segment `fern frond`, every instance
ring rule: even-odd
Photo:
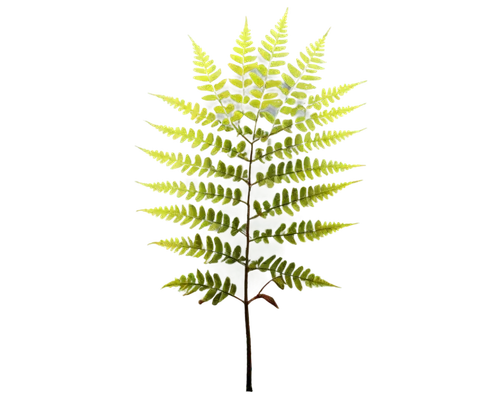
[[[304,270],[302,266],[298,268],[295,267],[295,263],[289,263],[280,257],[276,259],[276,255],[274,255],[265,260],[262,256],[258,261],[254,261],[249,264],[249,270],[258,270],[264,272],[269,271],[271,274],[275,283],[283,290],[285,286],[285,282],[292,289],[295,283],[295,287],[300,291],[303,289],[302,282],[309,288],[316,287],[339,287],[326,281],[314,274],[310,273],[310,269]],[[281,277],[283,279],[276,279]]]
[[[337,184],[320,185],[298,188],[293,188],[290,195],[288,189],[283,189],[282,194],[276,193],[272,203],[266,200],[262,204],[255,199],[253,206],[256,213],[251,219],[259,217],[265,218],[269,215],[271,216],[280,215],[284,212],[292,216],[294,215],[294,209],[297,213],[301,209],[300,206],[305,207],[313,207],[319,201],[324,200],[348,186],[361,181],[354,181]]]
[[[311,183],[303,182],[365,165],[329,161],[332,157],[318,158],[308,152],[330,147],[363,130],[333,131],[324,126],[362,106],[332,107],[333,103],[363,82],[322,89],[315,86],[324,68],[325,43],[330,30],[307,46],[290,62],[284,61],[287,54],[287,11],[263,40],[255,44],[246,17],[229,60],[232,79],[223,79],[222,72],[206,52],[190,37],[194,53],[194,77],[205,101],[212,102],[205,109],[197,103],[158,94],[154,95],[202,126],[181,128],[148,123],[167,136],[191,148],[181,153],[138,148],[161,163],[193,177],[182,183],[182,179],[140,184],[155,191],[177,196],[178,200],[167,206],[137,210],[195,230],[187,236],[178,235],[151,243],[183,256],[198,258],[208,264],[225,263],[242,267],[244,282],[244,295],[236,296],[237,289],[230,279],[196,269],[162,286],[175,288],[187,295],[200,291],[199,305],[210,300],[214,306],[230,296],[244,304],[247,351],[250,347],[249,303],[262,298],[278,309],[277,301],[263,291],[272,281],[281,288],[337,287],[296,263],[287,261],[277,255],[249,259],[251,242],[268,244],[274,240],[281,244],[318,240],[356,223],[327,222],[294,217],[304,207],[313,207],[360,180],[340,183],[321,183],[330,179],[321,179]],[[272,277],[253,297],[249,295],[249,271],[269,272]],[[293,216],[285,223],[252,225],[252,220],[285,215]],[[260,195],[251,190],[254,184],[269,190],[276,184],[292,182],[291,186]],[[252,352],[247,352],[246,391],[252,392]],[[241,204],[245,204],[245,216],[228,212],[222,206]],[[221,238],[223,233],[244,237],[239,246],[234,240]],[[226,138],[222,131],[235,131],[235,138]],[[268,139],[284,131],[288,133],[275,141]],[[215,178],[231,179],[239,184],[229,184]],[[200,202],[207,199],[222,207]],[[266,165],[257,168],[255,160]],[[242,181],[247,187],[244,199]],[[212,25],[221,19],[211,18]],[[254,122],[241,121],[244,116]],[[218,154],[224,162],[213,158]]]
[[[243,113],[240,111],[235,111],[233,115],[232,114],[235,108],[233,102],[226,105],[222,104],[223,99],[230,97],[230,93],[228,90],[222,91],[227,79],[223,79],[216,84],[212,84],[221,74],[221,69],[218,69],[210,58],[194,40],[190,37],[192,42],[195,56],[195,61],[193,61],[196,67],[194,71],[201,75],[195,75],[194,78],[199,81],[205,82],[205,84],[197,87],[199,90],[211,92],[213,93],[205,96],[201,99],[209,101],[218,101],[219,105],[214,108],[214,111],[219,114],[224,114],[225,117],[222,121],[223,125],[228,126],[232,126],[235,130],[234,122],[237,121],[243,117]]]
[[[240,246],[236,246],[233,250],[228,242],[223,243],[216,235],[213,239],[209,236],[206,237],[206,244],[204,245],[200,235],[196,234],[195,239],[181,237],[181,239],[175,238],[168,240],[168,239],[150,243],[163,247],[180,255],[184,255],[199,258],[204,255],[205,264],[224,262],[228,264],[240,263],[241,265],[245,265],[244,263],[246,259],[242,254],[242,250]]]
[[[166,102],[173,107],[184,114],[189,114],[196,124],[200,123],[204,126],[210,124],[211,127],[219,126],[218,131],[224,130],[229,131],[233,130],[232,126],[228,124],[222,124],[220,120],[218,120],[215,114],[211,112],[208,112],[206,108],[201,108],[198,103],[194,103],[194,105],[190,102],[187,103],[183,100],[173,97],[149,93],[152,95],[161,99]]]
[[[360,167],[364,165],[355,165],[323,160],[316,159],[311,163],[310,157],[305,157],[304,160],[299,159],[295,161],[295,166],[292,161],[288,161],[285,167],[285,162],[282,162],[277,166],[271,163],[266,174],[260,172],[256,174],[256,180],[252,185],[257,184],[260,186],[266,185],[271,189],[275,183],[280,183],[283,181],[290,184],[290,179],[297,183],[303,181],[307,178],[314,179],[314,175],[321,178],[322,174],[326,175],[346,171],[356,167]]]
[[[220,136],[210,133],[206,136],[200,129],[196,132],[192,129],[187,130],[186,128],[174,128],[166,126],[153,124],[146,121],[149,124],[161,132],[174,139],[175,140],[179,138],[181,143],[186,141],[192,143],[192,149],[201,146],[198,150],[203,151],[207,149],[211,149],[211,155],[215,155],[221,151],[226,154],[231,158],[238,157],[246,161],[249,161],[246,157],[246,143],[243,139],[235,147],[229,139],[222,139]]]
[[[304,221],[297,225],[294,221],[287,230],[286,224],[281,224],[279,228],[273,233],[271,229],[267,229],[264,233],[254,229],[253,239],[250,240],[258,243],[262,241],[268,244],[271,237],[281,244],[286,240],[293,244],[297,244],[295,240],[295,235],[302,242],[306,242],[306,238],[311,241],[318,240],[327,235],[349,226],[355,225],[355,223],[348,223],[350,224],[330,222],[332,223],[318,221],[314,224],[310,219],[308,222]]]
[[[198,175],[201,176],[205,173],[207,173],[207,178],[213,175],[216,177],[221,177],[225,179],[233,179],[233,181],[245,181],[248,176],[248,171],[243,169],[241,165],[235,167],[231,165],[227,165],[223,162],[219,161],[217,168],[213,167],[211,159],[207,157],[202,161],[201,157],[197,154],[194,161],[188,155],[184,156],[181,152],[177,155],[174,153],[164,153],[160,151],[149,150],[137,147],[161,163],[164,163],[172,169],[181,168],[181,172],[186,172],[187,175],[192,175],[199,171]]]
[[[208,290],[204,297],[199,301],[199,305],[212,299],[212,304],[216,305],[222,301],[227,297],[230,296],[242,301],[242,300],[235,296],[237,288],[235,284],[232,284],[229,277],[226,277],[223,284],[218,274],[211,275],[208,270],[204,275],[197,269],[196,277],[192,272],[187,277],[183,275],[171,282],[163,286],[162,289],[168,287],[178,287],[180,292],[184,292],[184,295],[189,295],[198,291],[203,291]]]
[[[143,209],[139,210],[160,218],[168,220],[173,220],[174,223],[180,223],[181,225],[185,225],[191,223],[190,229],[198,226],[200,230],[208,226],[208,231],[215,231],[218,233],[229,231],[232,236],[235,236],[238,232],[244,234],[244,226],[240,224],[239,218],[236,217],[232,219],[226,214],[221,211],[216,213],[211,207],[206,212],[204,206],[200,206],[198,210],[194,205],[189,204],[187,210],[184,204],[181,209],[177,205],[169,207],[159,207],[151,209]]]
[[[268,146],[265,150],[261,148],[256,149],[254,159],[254,161],[259,161],[263,163],[266,161],[271,161],[274,156],[282,160],[283,160],[285,156],[290,159],[293,157],[293,154],[299,154],[299,152],[306,152],[313,150],[313,147],[317,149],[324,149],[325,145],[329,147],[336,144],[345,139],[365,129],[354,131],[323,131],[323,134],[316,133],[313,138],[309,131],[304,137],[302,134],[296,134],[295,139],[291,137],[286,137],[283,143],[277,142],[274,146]]]
[[[240,203],[248,204],[242,198],[242,191],[238,188],[234,189],[234,191],[230,188],[225,189],[220,185],[216,186],[209,181],[206,186],[203,182],[198,183],[198,189],[192,181],[188,186],[182,182],[167,182],[147,183],[137,182],[158,192],[167,193],[172,195],[177,194],[178,199],[186,194],[186,200],[190,200],[193,196],[195,201],[210,200],[214,203],[222,201],[221,206],[230,203],[234,206]]]
[[[328,107],[331,102],[332,104],[335,100],[340,100],[340,96],[342,96],[347,93],[355,87],[367,81],[363,81],[352,84],[345,84],[338,87],[334,87],[327,90],[326,89],[322,89],[321,95],[309,96],[308,103],[306,108],[309,109],[313,107],[317,110],[319,110],[323,107],[321,106]]]
[[[304,99],[308,96],[302,91],[314,89],[316,86],[305,82],[320,80],[321,78],[317,76],[308,74],[316,74],[318,70],[322,70],[324,68],[317,64],[321,64],[326,63],[320,58],[324,56],[323,50],[324,52],[325,43],[329,30],[320,39],[306,47],[306,51],[307,55],[301,52],[300,57],[296,59],[297,67],[290,63],[288,63],[288,68],[290,75],[286,73],[282,73],[283,83],[279,89],[287,96],[291,96],[294,98],[286,103],[292,105],[297,101],[294,99]],[[280,111],[286,114],[286,109],[284,106]]]

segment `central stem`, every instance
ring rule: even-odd
[[[247,210],[246,235],[246,254],[245,269],[244,292],[245,325],[246,331],[247,357],[246,392],[252,392],[252,367],[251,340],[250,329],[249,310],[248,287],[249,258],[250,236],[250,212],[251,190],[252,186],[251,177],[252,177],[251,173],[253,158],[253,139],[251,143],[249,164],[248,181]]]

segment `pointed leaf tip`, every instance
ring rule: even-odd
[[[328,36],[328,35],[332,30],[333,29],[333,25],[331,24],[326,27],[326,28],[323,32],[323,36]]]
[[[279,308],[276,302],[271,296],[265,294],[261,294],[258,296],[264,299],[268,302],[274,306],[279,309]]]

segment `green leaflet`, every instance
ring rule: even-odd
[[[268,232],[261,232],[254,229],[250,242],[262,243],[260,242],[268,243],[273,240],[281,244],[286,243],[291,247],[295,247],[300,244],[310,243],[314,243],[328,238],[339,233],[359,226],[359,221],[351,220],[339,220],[332,218],[324,218],[322,219],[316,219],[297,221],[287,227],[286,224],[282,224],[271,234]]]
[[[192,236],[178,235],[173,235],[153,239],[148,243],[150,248],[159,248],[177,256],[181,258],[188,257],[201,260],[202,264],[214,264],[220,261],[228,261],[241,263],[241,245],[232,250],[229,243],[223,242],[218,236],[202,235],[196,232]]]
[[[368,125],[364,125],[356,128],[336,128],[318,132],[314,132],[298,133],[287,137],[271,145],[264,148],[259,148],[253,161],[258,162],[288,159],[297,157],[306,154],[316,152],[327,151],[341,144],[351,137],[355,136],[359,136],[365,133],[368,129]]]
[[[157,146],[146,146],[136,145],[135,148],[143,154],[151,159],[161,167],[165,167],[173,171],[178,171],[184,175],[190,176],[193,175],[202,178],[220,178],[232,181],[237,183],[241,182],[245,182],[248,175],[245,168],[241,165],[235,168],[233,165],[228,165],[224,160],[220,160],[213,162],[210,158],[201,156],[197,154],[192,155],[185,153],[165,150]]]
[[[177,142],[189,143],[191,148],[201,155],[210,155],[212,158],[217,156],[218,153],[223,153],[235,161],[237,157],[243,160],[248,160],[242,151],[241,144],[238,148],[239,143],[235,144],[231,139],[224,138],[218,134],[202,128],[191,126],[176,125],[158,121],[147,120],[143,122],[167,139]]]
[[[218,274],[211,275],[209,271],[205,272],[205,277],[198,269],[196,276],[191,272],[187,277],[183,275],[173,281],[168,283],[162,287],[162,289],[168,287],[170,288],[177,287],[180,292],[184,292],[184,295],[189,295],[198,291],[203,291],[207,290],[207,292],[203,298],[199,301],[199,305],[212,299],[212,304],[216,305],[229,296],[233,297],[241,301],[235,294],[237,289],[236,285],[231,283],[229,276],[225,278],[224,284],[221,288],[221,280]]]
[[[357,88],[365,85],[368,83],[368,79],[360,79],[362,80],[347,81],[333,85],[314,94],[309,97],[307,103],[308,104],[307,108],[313,110],[323,110],[339,102],[343,96],[345,96],[352,92]]]
[[[285,261],[281,256],[272,256],[264,260],[260,259],[259,261],[250,263],[250,270],[266,272],[280,290],[295,290],[300,293],[305,289],[320,289],[339,288],[338,284],[329,280],[312,268],[297,263],[293,261]]]
[[[217,127],[219,124],[215,115],[213,112],[209,112],[207,108],[202,106],[198,101],[191,99],[186,99],[180,95],[169,94],[160,92],[155,92],[150,90],[149,92],[152,98],[167,105],[168,107],[177,112],[197,125],[204,126],[211,128]]]
[[[338,103],[332,106],[327,109],[312,113],[310,118],[300,117],[295,119],[295,127],[301,132],[309,132],[318,129],[324,128],[335,125],[337,122],[349,117],[360,111],[369,104],[365,101],[360,102],[345,104]]]
[[[287,189],[283,189],[284,193],[277,191],[275,192],[271,203],[267,202],[262,204],[258,201],[254,200],[253,205],[254,213],[259,215],[265,218],[274,215],[287,215],[294,216],[301,213],[302,211],[314,208],[321,202],[329,202],[336,196],[355,186],[362,184],[364,180],[363,178],[351,178],[353,179],[336,180],[329,182],[319,182],[309,185],[296,185]]]
[[[233,188],[221,183],[215,184],[211,182],[206,183],[201,180],[196,187],[193,182],[189,185],[171,178],[152,180],[144,180],[135,178],[137,185],[151,192],[174,197],[180,200],[191,201],[198,203],[210,203],[215,205],[220,204],[228,204],[237,205],[246,203],[240,188],[239,187]]]
[[[135,212],[144,215],[159,219],[161,222],[172,223],[177,225],[186,226],[193,231],[202,231],[204,230],[223,233],[227,231],[231,226],[231,217],[221,211],[214,211],[214,209],[190,204],[187,207],[181,204],[175,203],[168,203],[164,204],[156,204],[153,206],[143,206],[136,209]]]
[[[258,200],[254,200],[252,203],[253,213],[254,215],[258,215],[262,213],[262,206],[261,206],[259,201]]]
[[[326,158],[322,158],[311,156],[303,156],[302,158],[279,162],[278,164],[270,163],[266,174],[261,175],[257,177],[255,184],[266,187],[273,188],[278,185],[296,185],[301,184],[307,181],[311,182],[329,176],[335,176],[368,168],[368,164],[363,162],[343,160],[333,160]]]

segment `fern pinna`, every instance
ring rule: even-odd
[[[276,223],[271,219],[284,213],[293,216],[304,208],[313,206],[358,181],[312,185],[306,181],[362,166],[306,156],[300,154],[329,147],[361,131],[315,131],[361,106],[331,107],[342,96],[362,82],[322,90],[316,94],[309,94],[316,88],[312,82],[319,80],[318,72],[323,69],[323,53],[328,32],[300,53],[295,63],[285,63],[287,36],[287,11],[261,43],[262,47],[254,48],[247,20],[228,65],[235,75],[232,79],[220,79],[221,71],[195,41],[190,38],[194,49],[195,79],[202,84],[197,88],[206,93],[202,99],[216,104],[211,112],[198,104],[167,96],[154,94],[201,126],[195,129],[149,124],[172,139],[185,143],[200,153],[194,156],[142,149],[148,155],[174,169],[179,169],[186,174],[214,178],[213,182],[178,182],[140,183],[156,191],[186,198],[186,205],[139,210],[152,215],[200,230],[213,231],[212,235],[164,239],[153,243],[179,254],[204,259],[205,264],[228,263],[244,269],[243,295],[238,298],[236,285],[229,278],[198,270],[175,279],[163,287],[176,288],[186,295],[205,291],[199,303],[211,301],[214,306],[229,297],[243,302],[247,343],[247,364],[246,391],[252,391],[252,371],[249,303],[262,298],[277,308],[276,300],[262,292],[271,281],[280,288],[336,287],[310,270],[277,256],[249,258],[251,245],[275,241],[281,244],[313,241],[354,224],[323,221],[299,220],[288,225]],[[271,278],[254,297],[248,294],[248,274],[253,271],[269,273]],[[263,201],[252,198],[252,190],[256,185],[264,190],[283,183],[294,183],[293,188],[280,190]],[[245,213],[239,217],[216,208],[229,205],[245,208]],[[251,230],[252,221],[258,218],[269,219],[269,229]],[[242,186],[234,189],[218,184],[215,178],[229,179]],[[230,236],[218,235],[224,233],[244,239],[244,246],[231,244]],[[233,160],[213,162],[210,156],[222,154]],[[193,203],[211,200],[215,207]]]

